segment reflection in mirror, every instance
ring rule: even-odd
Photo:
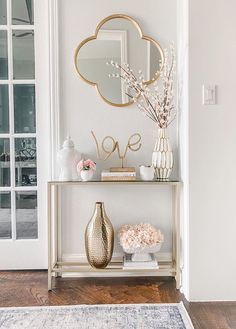
[[[106,61],[113,59],[120,63],[124,61],[121,57],[121,46],[120,41],[116,40],[104,40],[101,38],[105,35],[102,30],[99,34],[100,38],[86,44],[86,46],[82,47],[80,52],[79,59],[79,68],[82,75],[88,80],[93,82],[95,81],[99,84],[99,89],[102,95],[114,103],[120,103],[127,102],[127,99],[125,93],[122,93],[122,82],[117,79],[109,79],[110,67],[106,65]]]
[[[127,95],[128,91],[124,81],[120,78],[114,79],[109,79],[109,74],[117,73],[117,70],[113,72],[112,67],[105,64],[112,60],[120,64],[129,63],[137,74],[141,69],[145,81],[149,83],[158,78],[163,62],[163,51],[157,42],[150,38],[143,36],[140,28],[136,22],[128,16],[112,15],[99,24],[96,31],[96,35],[85,40],[78,46],[75,56],[75,65],[80,76],[87,82],[91,84],[96,85],[100,94],[106,102],[116,106],[123,106],[128,105],[130,101]]]

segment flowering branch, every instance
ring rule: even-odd
[[[174,119],[176,115],[174,100],[173,86],[174,82],[175,66],[176,65],[174,47],[170,46],[170,57],[166,48],[164,51],[164,59],[163,68],[160,73],[160,82],[156,81],[154,84],[154,88],[150,89],[145,81],[141,69],[138,73],[141,75],[137,78],[128,64],[121,65],[118,63],[111,60],[108,64],[120,70],[120,73],[109,74],[109,77],[122,78],[126,82],[129,92],[126,93],[128,97],[134,101],[141,112],[157,124],[159,128],[167,128]],[[161,86],[158,85],[159,82]]]

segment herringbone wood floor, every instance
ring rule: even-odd
[[[86,304],[145,303],[173,303],[183,300],[186,308],[191,316],[195,329],[236,329],[236,302],[215,303],[188,303],[180,293],[175,288],[175,283],[173,279],[163,278],[98,278],[94,279],[90,278],[70,279],[57,278],[55,289],[49,293],[47,290],[47,271],[17,271],[11,272],[5,271],[0,273],[0,307],[19,306],[56,305]]]

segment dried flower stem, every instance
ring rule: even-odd
[[[155,81],[154,86],[154,90],[150,90],[143,78],[143,74],[142,74],[137,78],[128,64],[121,65],[113,61],[108,62],[107,64],[111,65],[120,70],[120,73],[114,74],[108,75],[112,77],[122,78],[126,82],[128,87],[134,94],[134,97],[129,91],[125,94],[134,101],[137,105],[141,112],[145,114],[149,118],[156,123],[159,128],[166,128],[174,119],[176,115],[174,103],[174,98],[173,87],[174,81],[173,77],[175,72],[175,58],[174,49],[172,45],[170,48],[170,59],[169,61],[168,51],[164,49],[164,62],[162,71],[160,73],[160,82]],[[158,82],[159,82],[160,86],[158,86]],[[140,70],[139,73],[142,73]]]

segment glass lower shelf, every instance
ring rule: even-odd
[[[146,275],[149,273],[153,275],[166,276],[174,276],[176,272],[175,265],[172,261],[159,261],[159,268],[149,268],[135,269],[137,268],[129,269],[123,269],[123,262],[111,262],[106,268],[102,269],[98,269],[91,267],[88,263],[68,262],[58,262],[52,267],[52,272],[59,273],[69,272],[86,273],[103,274],[103,276],[110,274],[108,273],[121,274],[128,274],[133,273],[133,275],[141,274]]]

